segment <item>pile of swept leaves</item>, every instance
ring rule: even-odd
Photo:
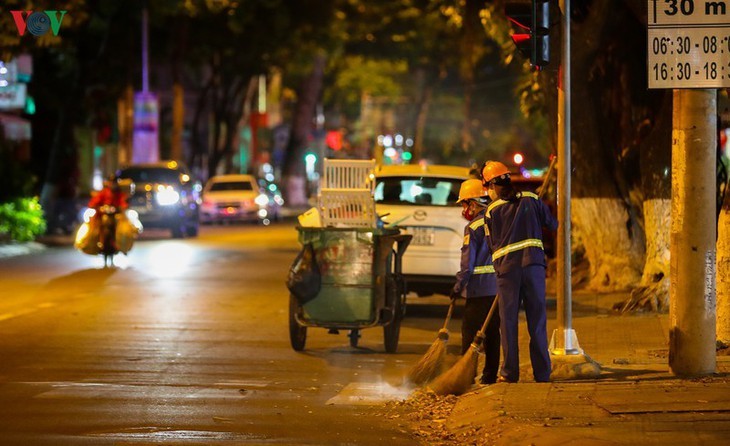
[[[403,422],[400,425],[416,438],[421,445],[460,446],[483,446],[494,445],[502,436],[506,425],[504,420],[500,420],[490,426],[474,425],[467,424],[459,427],[458,432],[451,431],[447,427],[447,421],[460,398],[454,395],[440,396],[427,389],[419,389],[413,393],[409,399],[402,401],[391,401],[384,406],[382,415],[392,420],[399,419]]]
[[[424,445],[456,445],[465,444],[457,436],[449,432],[444,425],[458,399],[454,395],[440,396],[428,390],[417,390],[409,399],[401,401],[393,401],[386,404],[384,408],[384,416],[390,419],[405,417],[406,426],[413,435]]]

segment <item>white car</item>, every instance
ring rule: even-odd
[[[448,295],[455,281],[455,275],[459,270],[464,227],[466,223],[461,214],[461,206],[456,203],[461,183],[470,177],[469,168],[456,166],[436,165],[389,165],[377,167],[375,172],[376,180],[375,193],[376,213],[388,224],[395,225],[406,233],[414,236],[403,257],[403,270],[409,291],[425,296],[437,293]]]
[[[271,212],[270,197],[261,191],[254,176],[243,174],[231,174],[214,176],[210,178],[203,189],[202,202],[200,209],[200,221],[205,223],[220,222],[242,222],[246,221],[253,222],[259,221],[265,224],[269,223],[272,217]]]

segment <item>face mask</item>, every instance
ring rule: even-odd
[[[488,190],[488,195],[493,202],[499,198],[497,193],[495,189],[492,187],[491,186]]]
[[[471,204],[467,205],[469,206],[464,207],[462,211],[462,215],[466,220],[471,221],[475,216],[476,215]]]

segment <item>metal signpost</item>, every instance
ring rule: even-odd
[[[730,88],[730,21],[727,14],[728,4],[723,0],[648,0],[648,87],[659,89],[673,88],[672,180],[672,206],[670,236],[670,325],[669,366],[674,374],[685,376],[713,374],[716,366],[715,339],[715,231],[715,173],[717,134],[717,105],[715,88]]]

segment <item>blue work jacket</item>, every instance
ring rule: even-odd
[[[452,292],[465,298],[476,297],[493,296],[497,294],[497,286],[490,248],[486,239],[484,221],[485,210],[481,210],[465,227],[463,243],[461,249],[461,259],[460,270],[456,275],[456,283]]]
[[[542,234],[543,226],[554,231],[558,226],[558,221],[551,213],[549,207],[533,192],[518,192],[515,199],[509,200],[497,199],[489,205],[485,214],[486,229],[492,252],[493,261],[497,274],[501,274],[512,268],[533,265],[546,265]]]

